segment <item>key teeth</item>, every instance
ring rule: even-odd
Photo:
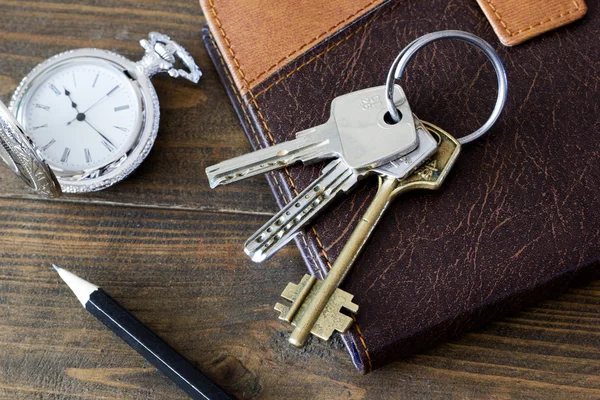
[[[274,309],[280,313],[279,317],[277,317],[281,320],[285,320],[289,310],[289,306],[279,303],[276,303],[274,307]]]
[[[342,304],[340,309],[345,309],[354,314],[356,314],[358,311],[359,306],[355,303],[352,301],[354,297],[355,296],[345,291],[338,288],[337,293],[336,295],[344,299],[344,301]]]
[[[281,248],[295,237],[305,225],[329,203],[339,195],[351,189],[358,179],[357,175],[339,159],[331,162],[325,167],[320,177],[314,181],[248,239],[244,246],[244,251],[256,262],[262,262],[270,258]]]
[[[306,295],[313,287],[316,279],[309,275],[305,274],[299,284],[289,283],[281,294],[282,297],[291,302],[291,305],[288,306],[278,302],[275,306],[275,310],[280,311],[279,319],[284,320],[294,325],[294,318],[305,299]]]
[[[346,314],[342,313],[343,308],[344,309],[354,314],[358,312],[358,305],[352,302],[353,295],[338,288],[329,300],[327,305],[311,329],[311,334],[327,341],[335,332],[345,333],[354,324],[354,319]]]
[[[221,185],[225,185],[231,183],[244,179],[248,176],[253,176],[252,172],[256,170],[259,167],[250,167],[244,170],[240,170],[236,172],[232,171],[231,168],[224,167],[220,167],[221,164],[217,164],[206,168],[205,172],[208,178],[210,187],[214,189],[216,187]],[[273,163],[269,163],[268,166],[271,167],[277,164]],[[259,165],[260,168],[264,167],[264,165]],[[230,160],[224,161],[226,162]]]
[[[288,283],[286,287],[280,296],[292,302],[297,298],[298,293],[299,289],[299,285],[297,285],[293,283]]]
[[[347,332],[353,324],[354,320],[350,317],[346,315],[342,314],[338,314],[335,319],[335,322],[332,324],[324,324],[317,322],[311,330],[311,334],[323,340],[327,341],[330,339],[334,332],[338,332],[342,334]]]
[[[344,305],[343,308],[344,308],[353,314],[357,314],[359,308],[358,304],[354,303],[351,301],[350,301]]]
[[[354,324],[354,319],[342,312],[343,309],[353,313],[358,312],[358,305],[352,302],[354,295],[337,288],[328,301],[325,307],[314,323],[310,330],[311,334],[323,340],[329,340],[334,332],[345,333]],[[286,305],[281,303],[277,303],[274,308],[279,314],[279,319],[290,323],[298,329],[297,323],[302,319],[302,315],[306,312],[305,306],[310,305],[311,299],[311,293],[314,294],[313,290],[318,291],[321,282],[309,274],[305,274],[302,279],[298,284],[288,283],[281,296],[287,300],[291,301],[292,305]],[[303,347],[303,343],[297,342],[293,334],[290,338],[290,342],[297,347]]]

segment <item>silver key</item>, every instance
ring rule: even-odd
[[[336,157],[341,159],[350,167],[358,170],[377,167],[408,153],[419,145],[412,113],[401,86],[395,85],[395,99],[398,99],[397,106],[403,117],[398,124],[387,124],[384,119],[387,112],[385,101],[385,87],[381,86],[353,92],[336,98],[331,102],[331,117],[325,124],[297,133],[295,139],[252,152],[208,167],[206,171],[211,188],[268,172],[300,161],[308,163]]]
[[[330,162],[323,170],[319,178],[314,181],[247,240],[244,250],[254,262],[261,262],[269,258],[293,238],[301,227],[307,223],[341,193],[348,191],[356,184],[360,176],[357,171],[348,167],[340,158]]]
[[[277,251],[291,240],[296,234],[341,193],[348,192],[358,181],[361,177],[373,172],[401,180],[406,178],[436,152],[438,145],[437,139],[431,135],[415,116],[415,120],[419,142],[418,148],[406,155],[385,165],[372,170],[357,171],[349,167],[340,160],[334,160],[323,169],[321,176],[313,182],[248,239],[243,250],[256,262],[261,262],[273,256]]]

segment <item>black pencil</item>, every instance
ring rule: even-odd
[[[85,308],[146,359],[166,375],[193,398],[205,400],[220,399],[230,399],[230,397],[195,368],[184,358],[153,333],[132,315],[100,288],[57,266],[52,265],[61,277],[74,293]]]

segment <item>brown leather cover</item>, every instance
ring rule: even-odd
[[[199,0],[211,30],[217,33],[213,38],[221,49],[229,50],[224,54],[224,60],[239,91],[243,95],[285,64],[374,8],[385,0],[355,0],[333,1],[311,0],[279,0],[268,5],[262,0]]]
[[[509,47],[523,42],[536,36],[572,22],[584,16],[587,11],[587,6],[583,0],[477,0],[501,41]]]
[[[377,228],[344,285],[360,307],[357,324],[344,338],[356,367],[364,373],[442,341],[559,292],[578,281],[599,276],[600,230],[600,185],[598,128],[600,111],[598,99],[600,44],[596,39],[600,33],[600,16],[593,7],[584,19],[515,48],[495,46],[507,66],[510,96],[502,117],[486,138],[467,146],[440,192],[414,192],[397,199]],[[383,4],[301,54],[241,95],[220,52],[230,49],[217,47],[207,31],[205,41],[254,149],[293,138],[295,132],[327,121],[330,101],[339,94],[383,83],[391,61],[404,46],[422,34],[443,29],[459,29],[472,32],[495,44],[494,34],[477,4],[468,0],[432,0],[424,2],[399,1]],[[437,42],[420,53],[409,67],[403,85],[416,115],[460,136],[485,121],[495,98],[495,77],[485,57],[460,42]],[[376,182],[370,178],[335,204],[296,240],[310,271],[321,278],[331,265],[375,192]],[[266,175],[280,206],[286,203],[318,175],[322,164],[307,166],[299,165]]]
[[[364,15],[383,4],[386,0],[344,0],[332,1],[310,0],[280,0],[268,4],[261,0],[199,0],[218,48],[222,51],[222,57],[239,92],[243,96],[259,85],[272,74],[305,52],[318,45],[337,32],[347,27]],[[584,0],[477,0],[503,44],[511,46],[581,18],[587,10]]]

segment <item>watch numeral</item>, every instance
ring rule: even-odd
[[[93,83],[92,88],[94,88],[95,87],[99,77],[99,73],[98,73],[95,78]]]
[[[53,84],[52,85],[51,83],[50,88],[58,97],[59,95],[60,97],[61,93],[57,87]]]
[[[77,87],[76,78],[75,79],[75,75],[74,71],[72,75],[73,79],[74,87]]]
[[[39,104],[35,104],[35,107],[41,109],[48,111],[50,110],[50,107],[45,105]]]
[[[31,128],[31,131],[34,131],[39,129],[48,127],[48,125],[46,124],[43,125],[34,127]]]
[[[102,140],[101,144],[102,143],[109,151],[109,152],[113,152],[115,148],[112,144],[108,143],[106,140]]]
[[[52,139],[51,141],[44,146],[42,148],[43,151],[45,151],[49,148],[56,142],[55,139]]]
[[[92,158],[90,152],[91,151],[87,148],[85,148],[84,151],[85,159],[86,163],[88,163],[92,162]]]
[[[122,106],[116,107],[115,106],[114,111],[117,112],[129,109],[130,107],[129,105],[126,105]]]
[[[63,154],[61,158],[61,162],[65,163],[66,161],[67,163],[71,150],[70,148],[66,147],[64,150]]]
[[[127,128],[121,127],[119,126],[115,126],[113,127],[124,132],[127,132]]]
[[[120,88],[120,85],[117,85],[117,86],[113,88],[113,89],[108,92],[106,96],[110,96],[116,91]]]

